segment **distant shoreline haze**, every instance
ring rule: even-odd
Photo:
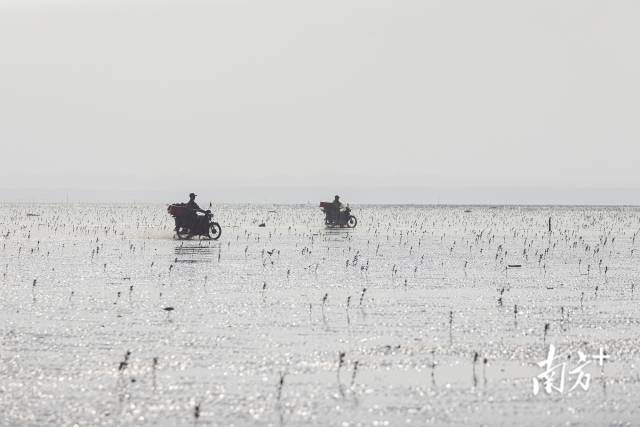
[[[39,202],[43,203],[60,202],[114,202],[167,203],[187,201],[189,192],[194,191],[198,196],[197,200],[202,206],[212,203],[238,203],[311,204],[331,200],[334,194],[339,194],[344,201],[354,206],[370,204],[443,205],[579,205],[635,206],[640,204],[640,190],[632,189],[590,189],[586,188],[570,189],[524,188],[422,188],[418,187],[382,188],[361,188],[275,187],[271,188],[246,186],[237,188],[200,185],[189,187],[185,186],[184,191],[149,189],[122,190],[118,189],[14,189],[0,188],[0,202]]]

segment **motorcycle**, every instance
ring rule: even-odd
[[[331,202],[320,202],[320,206],[325,214],[325,226],[332,228],[340,227],[355,228],[357,224],[357,218],[351,214],[351,208],[347,205],[344,210],[337,211],[336,213],[336,209]]]
[[[219,240],[222,231],[221,227],[218,223],[213,221],[213,215],[209,209],[203,215],[199,215],[191,209],[187,208],[183,203],[169,205],[167,209],[168,213],[175,219],[175,229],[178,239],[188,239],[194,236],[199,236],[214,240]]]

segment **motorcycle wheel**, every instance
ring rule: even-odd
[[[177,237],[181,240],[186,239],[190,237],[190,233],[189,229],[184,227],[180,227],[176,232]]]
[[[218,240],[220,237],[222,232],[221,227],[218,223],[214,222],[213,221],[210,225],[209,230],[209,237],[213,240]]]
[[[351,215],[348,220],[347,222],[347,226],[350,228],[355,228],[357,224],[357,219],[355,216]]]

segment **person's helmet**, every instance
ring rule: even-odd
[[[196,194],[194,193],[190,193],[189,196],[191,198],[195,198],[196,196]]]

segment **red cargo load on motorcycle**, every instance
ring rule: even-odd
[[[169,214],[175,218],[175,217],[179,217],[186,216],[191,214],[191,211],[182,204],[172,204],[168,206],[167,210]]]

